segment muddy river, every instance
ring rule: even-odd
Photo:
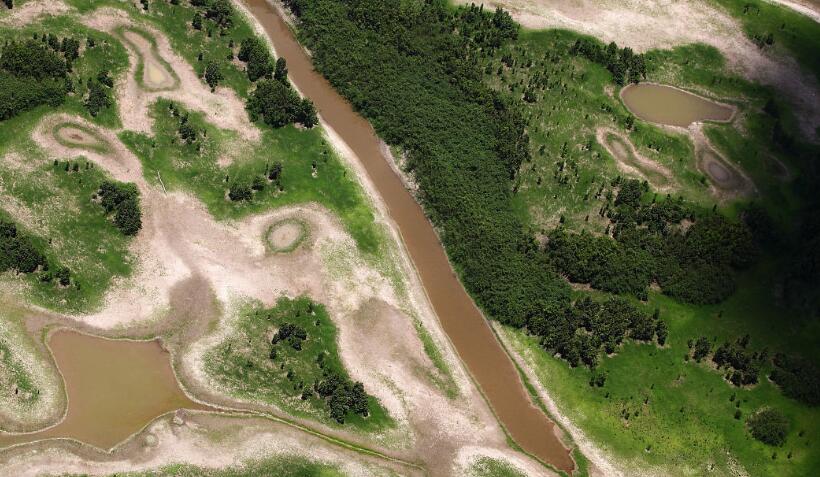
[[[180,389],[170,364],[169,354],[163,350],[158,341],[131,341],[103,339],[71,331],[60,330],[50,336],[49,345],[63,377],[68,398],[68,406],[66,416],[54,427],[35,433],[11,435],[0,433],[0,447],[25,442],[51,438],[73,438],[103,449],[110,449],[161,415],[179,409],[205,409],[201,405],[190,400]]]
[[[707,121],[729,121],[733,114],[733,109],[729,107],[673,87],[655,84],[642,83],[635,85],[630,85],[622,89],[620,95],[627,108],[636,116],[647,121],[657,123],[682,127],[687,127],[694,122]]]
[[[489,325],[456,276],[432,226],[415,200],[405,187],[381,151],[380,142],[369,123],[354,111],[349,103],[341,97],[319,73],[315,72],[308,56],[295,39],[293,34],[275,9],[264,0],[243,0],[271,38],[278,54],[287,60],[290,77],[303,94],[313,101],[322,117],[351,148],[368,173],[398,227],[428,295],[443,327],[463,361],[480,387],[500,421],[523,449],[560,469],[572,470],[573,463],[567,450],[555,434],[554,425],[543,412],[534,406],[510,358],[500,344]]]

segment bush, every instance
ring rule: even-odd
[[[758,411],[747,419],[747,426],[752,436],[756,439],[766,444],[773,446],[779,446],[784,443],[790,427],[788,419],[778,410],[770,408],[766,408]]]
[[[252,198],[252,191],[251,187],[246,184],[233,183],[230,188],[228,196],[231,201],[250,201]]]
[[[219,82],[224,78],[219,67],[218,63],[212,61],[208,63],[205,69],[204,76],[206,83],[208,84],[212,91],[214,91]]]
[[[275,128],[298,122],[309,128],[314,126],[318,121],[313,104],[310,100],[300,98],[296,92],[289,84],[274,80],[262,80],[257,84],[257,88],[252,92],[247,104],[247,108],[253,120],[261,119],[267,124]]]
[[[45,257],[35,246],[31,238],[27,235],[19,232],[15,223],[0,219],[0,272],[12,269],[20,273],[30,273],[35,271],[38,267],[47,265]]]
[[[139,205],[139,192],[134,183],[124,183],[113,181],[106,181],[101,184],[98,194],[102,202],[100,202],[106,213],[114,212],[114,223],[121,232],[126,235],[135,235],[141,228],[141,211]]]

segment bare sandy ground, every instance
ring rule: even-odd
[[[674,176],[666,167],[640,154],[629,139],[614,129],[600,128],[596,130],[596,139],[613,157],[619,170],[625,173],[648,181],[657,191],[666,192],[674,189]],[[620,141],[607,140],[610,135],[616,136]],[[652,174],[656,174],[664,178],[660,180]]]
[[[66,13],[70,11],[70,7],[60,0],[31,0],[23,4],[14,8],[4,16],[0,18],[0,24],[3,24],[17,27],[26,25],[47,16],[57,16]],[[4,8],[0,8],[0,13],[4,12]]]
[[[275,250],[286,250],[294,247],[301,238],[305,232],[303,228],[299,223],[289,222],[285,222],[277,225],[274,225],[268,233],[267,238],[271,246]]]
[[[815,137],[815,129],[820,123],[820,99],[818,83],[811,75],[803,72],[793,58],[771,55],[761,50],[744,35],[741,25],[727,13],[700,0],[497,0],[485,3],[508,9],[516,20],[526,27],[535,29],[554,28],[565,28],[592,35],[606,42],[615,41],[621,46],[629,46],[639,53],[654,48],[665,48],[694,43],[703,43],[717,48],[727,60],[728,67],[749,79],[778,88],[797,108],[796,115],[802,118],[802,132],[809,138]],[[456,3],[471,3],[466,0],[460,0]]]
[[[49,157],[63,160],[81,154],[109,172],[116,180],[134,182],[140,190],[143,207],[143,229],[132,244],[131,251],[138,259],[132,277],[116,281],[107,295],[102,309],[88,314],[68,316],[49,314],[48,320],[102,335],[143,336],[163,332],[182,385],[192,398],[231,408],[248,408],[283,416],[274,406],[232,398],[217,387],[203,369],[203,355],[230,331],[237,305],[252,299],[271,306],[281,296],[307,295],[325,305],[337,326],[341,358],[354,380],[362,381],[369,392],[377,397],[400,426],[394,432],[378,436],[364,436],[297,419],[298,424],[409,459],[423,462],[436,475],[450,473],[466,446],[470,455],[484,454],[506,455],[532,470],[532,475],[549,474],[541,465],[511,450],[501,429],[457,358],[432,311],[396,229],[357,160],[330,129],[326,136],[361,182],[376,214],[377,225],[385,231],[389,243],[381,262],[362,256],[338,219],[320,205],[310,204],[282,208],[234,222],[216,222],[199,200],[180,192],[166,193],[143,178],[140,162],[119,140],[114,132],[66,115],[45,116],[32,135]],[[248,122],[241,103],[232,93],[221,92],[222,107],[201,98],[213,98],[189,66],[171,51],[166,38],[155,31],[159,54],[171,66],[184,87],[160,94],[205,112],[207,120],[252,139],[259,132]],[[128,50],[133,62],[127,78],[118,82],[116,91],[125,128],[150,132],[147,108],[159,95],[143,91],[134,77],[137,52]],[[236,455],[230,446],[216,461],[202,456],[214,449],[184,433],[173,438],[157,430],[158,446],[166,451],[150,463],[183,461],[224,465]],[[31,453],[15,461],[15,456],[31,448],[54,466],[75,465],[83,471],[102,472],[112,467],[75,458],[60,445],[46,442],[11,451],[10,468],[32,471]],[[271,225],[289,217],[308,224],[311,239],[291,254],[268,254],[265,234]],[[415,318],[428,330],[452,372],[460,397],[451,400],[428,376],[438,373],[425,352],[412,322]],[[106,31],[133,25],[132,19],[117,9],[101,9],[83,18],[88,25]],[[117,464],[122,469],[141,459],[143,450],[131,449]],[[106,145],[105,150],[94,149],[83,129],[89,130]],[[313,449],[305,438],[300,452]],[[60,394],[52,385],[43,385],[47,392]],[[57,140],[55,127],[68,124],[61,129]],[[211,297],[216,306],[209,312]],[[212,327],[210,316],[219,321]],[[262,441],[278,441],[269,436]]]
[[[147,41],[139,35],[131,33],[137,43],[123,42],[128,50],[130,61],[129,73],[115,85],[120,116],[125,129],[151,134],[152,123],[149,106],[161,97],[179,102],[190,109],[202,112],[209,122],[223,129],[235,131],[246,140],[258,140],[260,132],[250,121],[240,98],[229,88],[219,86],[213,94],[189,64],[173,51],[166,36],[147,24],[138,23],[124,11],[116,8],[101,8],[82,18],[83,23],[90,27],[116,35],[116,30],[120,28],[135,28],[147,32],[156,42],[158,55],[172,70],[179,79],[176,85],[160,91],[146,91],[136,79],[137,65],[140,57],[146,58],[147,67],[143,69],[148,79],[147,83],[165,86],[168,82],[162,74],[154,71],[154,75],[163,76],[155,82],[150,78],[153,64],[155,69],[165,70],[164,64],[154,57],[154,53]]]
[[[145,471],[186,461],[203,468],[235,468],[246,462],[273,457],[306,456],[312,461],[335,466],[350,476],[380,475],[422,475],[419,469],[354,452],[332,444],[321,438],[263,418],[241,417],[187,412],[164,416],[151,423],[141,432],[109,454],[91,450],[69,441],[54,442],[50,447],[22,447],[6,452],[2,475],[28,476],[71,473],[94,475],[109,475],[126,470]]]

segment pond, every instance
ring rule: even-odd
[[[655,84],[643,83],[626,86],[621,91],[621,98],[628,109],[636,116],[647,121],[662,124],[683,127],[687,127],[695,122],[708,121],[729,121],[732,117],[734,112],[732,108],[701,97],[674,87]]]

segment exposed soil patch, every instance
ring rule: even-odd
[[[153,45],[140,33],[134,30],[122,30],[121,35],[131,46],[137,53],[139,60],[138,70],[142,69],[142,74],[139,78],[144,88],[149,90],[156,91],[176,88],[178,85],[178,81],[174,73],[168,70],[165,63],[158,56]]]
[[[307,224],[296,220],[287,220],[287,219],[272,225],[267,232],[266,239],[271,251],[275,253],[287,253],[294,250],[307,238],[309,231]]]
[[[46,16],[55,16],[63,14],[69,11],[70,7],[60,0],[31,0],[14,8],[5,16],[0,19],[0,23],[17,27],[25,26]],[[0,8],[0,12],[3,12],[3,8]]]
[[[631,141],[616,131],[605,128],[599,128],[596,132],[596,140],[614,157],[618,169],[625,173],[648,181],[654,188],[661,192],[666,192],[674,189],[674,181],[672,173],[664,166],[638,153]]]
[[[161,97],[182,103],[186,108],[202,112],[209,122],[220,128],[235,131],[245,140],[258,140],[260,132],[249,120],[242,101],[231,88],[219,87],[212,93],[190,65],[173,50],[167,37],[152,26],[139,22],[120,9],[104,7],[84,16],[82,20],[87,26],[118,36],[121,31],[137,43],[133,43],[126,37],[124,43],[128,51],[130,62],[129,70],[125,78],[120,78],[115,85],[120,116],[125,129],[151,134],[153,121],[149,113],[151,104]],[[152,73],[151,68],[141,66],[141,58],[146,58],[146,65],[152,63],[157,70]],[[166,75],[176,76],[176,83],[171,87]],[[161,85],[163,89],[159,91],[151,89],[152,84]],[[153,39],[153,45],[147,38]],[[144,32],[146,36],[135,31]]]
[[[703,132],[702,127],[698,126],[690,128],[695,145],[696,155],[696,163],[699,170],[709,178],[713,195],[722,200],[753,196],[756,192],[756,188],[750,178],[742,171],[740,167],[732,163],[719,153],[710,143]]]

